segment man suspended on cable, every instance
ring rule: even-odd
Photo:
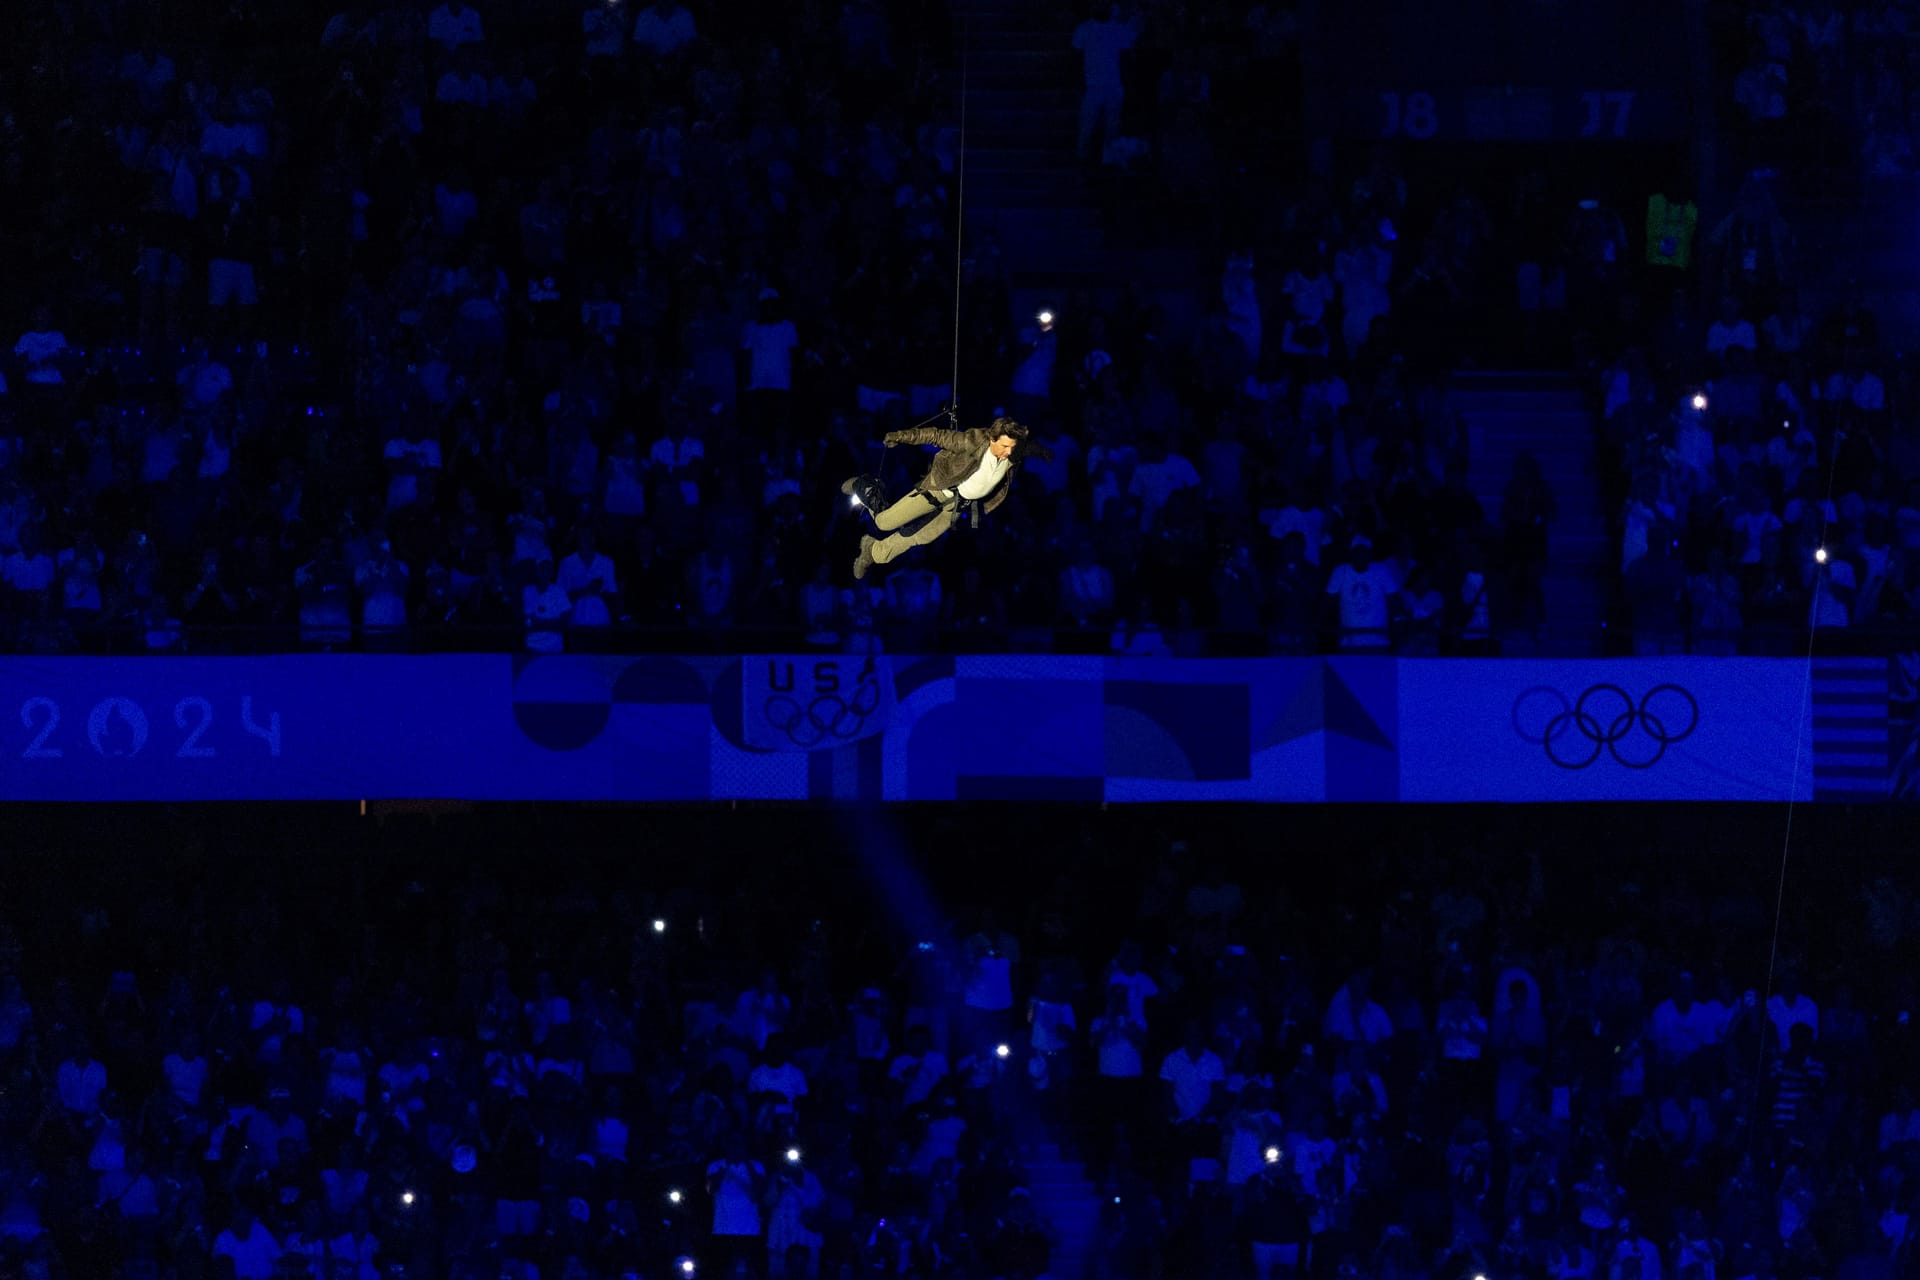
[[[1028,428],[1010,418],[998,417],[987,427],[971,429],[921,427],[890,432],[883,438],[886,446],[935,444],[939,450],[917,487],[896,502],[888,503],[880,480],[867,474],[847,480],[841,489],[869,513],[882,537],[863,535],[853,573],[861,580],[875,564],[887,564],[913,547],[928,545],[947,533],[963,515],[971,519],[976,528],[981,514],[993,512],[1006,498],[1028,454],[1050,459],[1052,453],[1031,440]]]

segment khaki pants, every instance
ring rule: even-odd
[[[875,564],[885,564],[914,547],[930,544],[942,536],[951,528],[955,517],[955,508],[951,505],[943,506],[922,492],[917,490],[909,493],[882,511],[874,513],[874,523],[879,530],[890,535],[876,541],[870,550]],[[910,533],[894,532],[902,527],[929,516],[933,517]]]

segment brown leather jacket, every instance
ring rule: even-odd
[[[943,428],[926,427],[890,432],[883,438],[886,446],[935,444],[940,450],[916,488],[930,492],[955,489],[977,470],[988,447],[1001,433],[991,428],[978,428],[960,431]],[[998,486],[984,499],[981,509],[990,514],[1005,499],[1021,466],[1021,453],[1016,449],[1008,470]]]

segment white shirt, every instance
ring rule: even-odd
[[[993,455],[990,444],[976,471],[958,486],[959,496],[969,500],[982,499],[990,495],[1006,476],[1011,466],[1011,459],[1001,459]]]
[[[1069,1049],[1077,1024],[1074,1010],[1068,1004],[1035,999],[1032,1007],[1030,1044],[1035,1051],[1046,1053]]]
[[[648,454],[652,463],[672,469],[686,468],[696,459],[704,458],[704,444],[698,437],[686,436],[676,441],[670,437],[663,437],[653,443]]]
[[[760,1065],[749,1075],[748,1094],[767,1093],[783,1096],[789,1107],[795,1099],[808,1093],[806,1078],[802,1070],[790,1062],[778,1067]]]
[[[68,344],[62,333],[55,331],[30,331],[22,335],[13,349],[14,354],[23,358],[29,367],[25,379],[32,384],[61,385],[64,380],[55,360],[69,351]]]
[[[1388,598],[1399,589],[1391,570],[1384,563],[1374,562],[1363,572],[1346,563],[1336,567],[1329,580],[1327,594],[1339,597],[1341,625],[1347,633],[1342,642],[1385,644],[1388,621]]]
[[[618,57],[624,52],[626,35],[623,17],[616,8],[607,5],[601,0],[595,0],[582,14],[582,29],[586,36],[585,49],[588,57]]]
[[[1005,955],[980,955],[969,966],[964,999],[966,1007],[988,1011],[996,1011],[1010,1008],[1012,1004],[1011,979],[1011,960]]]
[[[1161,1067],[1159,1078],[1173,1086],[1173,1097],[1178,1119],[1189,1120],[1199,1116],[1209,1103],[1213,1086],[1225,1080],[1224,1066],[1219,1057],[1210,1050],[1203,1050],[1197,1059],[1190,1057],[1183,1046],[1167,1055]]]
[[[1141,32],[1137,21],[1108,21],[1089,19],[1080,24],[1073,35],[1073,47],[1083,52],[1085,84],[1090,89],[1119,90],[1122,84],[1120,54],[1134,47]]]
[[[692,43],[697,35],[693,18],[685,8],[677,5],[663,17],[653,5],[639,13],[633,31],[634,43],[661,57],[669,55]]]
[[[1742,512],[1730,521],[1733,531],[1741,537],[1741,548],[1739,563],[1747,565],[1761,564],[1764,552],[1764,543],[1766,535],[1783,530],[1783,522],[1768,509],[1757,512]]]
[[[443,4],[434,10],[429,18],[428,33],[430,40],[450,48],[467,43],[479,43],[484,39],[482,21],[478,11],[466,6],[456,15],[448,5]]]
[[[1861,374],[1858,379],[1850,379],[1846,374],[1837,372],[1830,376],[1826,384],[1824,398],[1830,401],[1849,399],[1856,408],[1867,411],[1877,411],[1885,408],[1884,384],[1878,376],[1870,372]]]
[[[1720,1040],[1725,1028],[1725,1013],[1695,1000],[1683,1014],[1672,999],[1666,999],[1656,1006],[1651,1017],[1651,1036],[1662,1057],[1669,1061],[1678,1061]]]
[[[712,1231],[714,1235],[757,1236],[761,1228],[761,1219],[754,1193],[754,1179],[764,1176],[764,1166],[757,1162],[731,1163],[720,1159],[708,1167],[709,1178],[718,1173],[721,1178],[715,1192]]]
[[[903,1105],[910,1108],[924,1101],[949,1073],[949,1066],[945,1056],[935,1050],[929,1050],[923,1057],[903,1055],[894,1061],[889,1071],[889,1079],[904,1084]]]
[[[1309,278],[1298,271],[1285,276],[1282,290],[1292,299],[1295,316],[1300,320],[1315,325],[1320,323],[1327,307],[1335,297],[1335,283],[1324,273]]]
[[[1134,470],[1129,486],[1129,493],[1141,500],[1142,529],[1148,530],[1172,494],[1182,489],[1200,486],[1201,478],[1191,461],[1178,453],[1168,453],[1160,462],[1140,462]]]
[[[203,406],[212,404],[233,387],[232,376],[227,367],[212,359],[203,359],[181,370],[176,379],[177,383],[186,389],[194,402]]]
[[[238,1280],[270,1280],[281,1251],[276,1240],[265,1227],[255,1222],[246,1240],[238,1239],[231,1230],[223,1230],[214,1241],[212,1252],[214,1258],[227,1257],[233,1260],[235,1274]]]
[[[15,590],[25,592],[42,592],[49,589],[55,576],[54,559],[42,551],[30,556],[21,550],[8,554],[0,564],[0,576]]]
[[[99,1097],[106,1087],[107,1077],[104,1065],[94,1059],[80,1065],[70,1060],[59,1064],[56,1079],[58,1097],[68,1110],[82,1114],[91,1114],[97,1110]]]
[[[417,469],[438,470],[442,465],[442,455],[438,442],[430,438],[418,442],[396,437],[386,444],[383,457],[389,461],[407,460]],[[389,482],[388,497],[389,510],[409,505],[418,498],[417,476],[409,471],[392,474]]]
[[[1766,1009],[1769,1019],[1775,1027],[1781,1051],[1789,1048],[1791,1028],[1798,1023],[1808,1026],[1817,1039],[1819,1029],[1819,1013],[1817,1004],[1809,997],[1803,994],[1799,995],[1792,1005],[1788,1005],[1780,994],[1769,998]]]
[[[458,103],[477,106],[483,105],[487,102],[488,90],[486,79],[477,72],[462,75],[453,70],[447,70],[436,83],[435,101],[445,104]]]
[[[1144,1068],[1137,1042],[1145,1037],[1145,1024],[1135,1018],[1124,1016],[1118,1018],[1101,1017],[1092,1024],[1091,1037],[1097,1050],[1098,1074],[1110,1078],[1137,1078],[1143,1074]]]
[[[179,1101],[190,1107],[198,1105],[208,1076],[208,1065],[204,1056],[189,1060],[176,1053],[167,1055],[163,1062],[163,1073],[171,1090]]]
[[[556,581],[543,589],[533,584],[525,585],[522,595],[523,614],[531,621],[545,623],[568,617],[572,613],[573,603],[565,590]],[[543,652],[559,652],[564,645],[559,633],[545,629],[530,629],[527,636],[528,647]]]
[[[596,1120],[594,1144],[595,1154],[601,1158],[624,1161],[627,1156],[629,1137],[629,1127],[619,1118],[608,1116]]]
[[[1758,347],[1754,327],[1750,321],[1743,319],[1731,325],[1716,320],[1709,328],[1707,338],[1707,349],[1710,354],[1720,354],[1730,347],[1742,347],[1752,351]]]
[[[751,323],[744,328],[741,345],[750,355],[747,389],[791,391],[791,353],[798,346],[797,332],[791,321],[783,320],[773,324]]]
[[[329,1246],[329,1252],[335,1263],[345,1263],[348,1269],[343,1271],[337,1269],[333,1274],[340,1276],[342,1280],[377,1280],[379,1273],[373,1261],[379,1250],[378,1239],[370,1234],[357,1238],[350,1233],[344,1233],[334,1239]]]
[[[1323,1031],[1331,1038],[1360,1043],[1373,1044],[1390,1040],[1393,1035],[1393,1026],[1390,1018],[1379,1004],[1370,1000],[1356,1014],[1348,987],[1343,986],[1333,998],[1323,1021]]]
[[[1147,1000],[1158,995],[1160,990],[1153,978],[1143,971],[1128,973],[1115,968],[1109,971],[1107,982],[1108,987],[1121,986],[1127,991],[1127,1016],[1144,1028],[1147,1022],[1145,1012]]]
[[[609,625],[610,619],[604,597],[579,594],[597,582],[602,593],[610,595],[618,591],[613,562],[605,555],[595,553],[590,563],[583,561],[578,551],[563,558],[558,567],[557,581],[570,597],[576,597],[573,610],[573,620],[582,625]]]
[[[1037,335],[1030,330],[1022,337],[1033,344],[1031,350],[1017,367],[1011,382],[1011,389],[1014,394],[1044,397],[1050,395],[1057,349],[1057,338],[1052,331]]]

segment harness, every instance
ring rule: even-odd
[[[958,522],[963,515],[974,530],[979,529],[984,502],[1003,487],[1013,485],[1024,462],[1017,450],[1009,462],[1009,467],[999,484],[984,498],[971,499],[961,495],[960,487],[978,472],[984,460],[984,455],[976,459],[971,469],[953,482],[951,497],[944,499],[934,492],[922,488],[915,490],[936,506],[936,510],[923,519],[930,519],[942,510],[952,510]],[[923,521],[915,521],[908,527],[916,529],[922,526]]]

